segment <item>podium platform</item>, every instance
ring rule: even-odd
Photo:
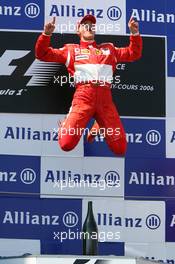
[[[137,264],[148,264],[159,263],[154,261],[154,262],[140,258],[139,259],[135,258],[122,257],[108,256],[77,256],[49,255],[42,255],[34,256],[36,255],[31,255],[29,256],[5,257],[1,257],[0,260],[0,264],[87,264]]]

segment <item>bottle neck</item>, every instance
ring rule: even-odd
[[[93,212],[92,201],[89,201],[88,204],[88,210],[87,214],[89,215],[93,215]]]

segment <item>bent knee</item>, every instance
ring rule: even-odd
[[[63,138],[59,138],[58,140],[59,146],[60,146],[62,150],[67,152],[73,150],[77,144],[78,142],[79,141],[75,138],[66,137],[66,139],[64,136]]]
[[[75,146],[71,143],[70,142],[66,142],[62,141],[59,140],[59,146],[60,146],[62,150],[67,152],[73,150]]]
[[[115,154],[121,156],[125,156],[127,149],[127,144],[125,144],[121,143],[123,144],[117,144],[116,147],[115,145],[113,150]]]
[[[120,139],[115,141],[112,141],[109,143],[108,144],[113,153],[114,153],[118,156],[125,156],[127,149],[127,142],[125,138]]]

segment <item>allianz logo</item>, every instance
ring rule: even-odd
[[[131,185],[142,185],[165,186],[174,186],[175,184],[175,177],[174,175],[168,176],[170,175],[158,175],[154,172],[137,172],[133,171],[129,173],[129,177],[128,184]]]
[[[161,220],[159,216],[155,214],[149,214],[148,216],[144,217],[122,217],[117,215],[117,216],[112,213],[98,213],[97,216],[97,222],[99,226],[111,226],[133,228],[140,228],[145,227],[153,230],[154,229],[158,229],[161,224]]]
[[[38,214],[27,211],[20,211],[16,210],[14,211],[10,210],[6,210],[3,215],[1,213],[2,219],[2,224],[6,224],[29,225],[51,226],[58,226],[62,223],[65,227],[69,227],[69,228],[73,227],[77,225],[79,221],[79,217],[78,216],[75,212],[71,211],[67,211],[63,216],[58,215],[42,214]]]
[[[40,7],[35,3],[29,3],[24,6],[26,7],[16,6],[4,5],[0,5],[0,16],[13,16],[18,17],[23,15],[23,9],[25,15],[30,18],[37,18],[40,13]]]
[[[148,22],[163,23],[175,23],[175,14],[173,13],[165,13],[167,14],[157,12],[156,10],[146,9],[148,10],[142,9],[132,9],[132,14],[131,16],[135,18],[138,21]]]
[[[102,181],[108,183],[108,186],[120,186],[120,176],[118,172],[116,171],[108,171],[103,174],[103,175],[99,173],[94,174],[86,172],[81,174],[77,172],[74,172],[70,170],[69,171],[61,170],[57,170],[55,171],[51,170],[47,170],[45,180],[46,183],[56,183],[63,182],[67,183],[71,182],[82,183],[80,182],[89,183],[99,183]]]
[[[0,171],[0,182],[6,182],[15,183],[19,181],[19,179],[22,183],[27,184],[31,184],[35,182],[36,178],[36,173],[33,169],[29,168],[27,168],[23,169],[20,173],[14,172]]]
[[[54,131],[43,131],[35,130],[30,127],[26,128],[27,127],[17,127],[7,126],[5,130],[4,139],[22,140],[26,140],[41,141],[58,141],[58,132]]]
[[[144,141],[150,145],[158,145],[161,141],[161,135],[159,131],[155,130],[150,130],[145,133],[147,134],[139,133],[126,133],[126,138],[128,143],[140,144],[144,143]],[[104,140],[103,136],[99,135],[101,136],[96,136],[95,140],[97,141],[95,142],[103,142]]]
[[[70,17],[77,17],[81,18],[82,17],[86,14],[93,14],[97,17],[95,18],[103,18],[103,9],[97,8],[99,9],[89,8],[79,8],[74,5],[53,5],[55,4],[51,5],[51,9],[49,15],[49,16],[53,16]]]
[[[81,19],[81,17],[82,17],[87,14],[91,14],[95,16],[97,19],[101,19],[104,18],[105,15],[111,20],[116,21],[120,19],[122,15],[122,13],[121,9],[117,6],[111,6],[107,9],[107,13],[106,14],[104,14],[104,10],[100,8],[96,8],[96,9],[92,7],[88,8],[78,7],[74,5],[62,5],[64,4],[58,5],[52,4],[51,7],[51,9],[49,13],[49,16],[68,17],[75,17]]]

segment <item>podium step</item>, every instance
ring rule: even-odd
[[[0,264],[150,264],[157,263],[159,262],[154,262],[140,258],[119,257],[113,256],[73,256],[53,255],[39,255],[35,256],[33,255],[29,255],[31,256],[26,256],[6,257],[1,257],[0,260]]]

